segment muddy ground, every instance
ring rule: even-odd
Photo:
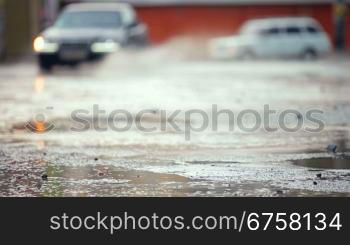
[[[125,52],[114,55],[101,62],[81,65],[77,67],[57,67],[51,74],[41,74],[33,60],[0,66],[0,196],[350,196],[349,124],[350,120],[350,62],[348,58],[330,58],[317,61],[222,61],[186,59],[182,53],[158,48],[135,53]],[[117,109],[127,110],[133,116],[143,109],[149,112],[142,120],[147,127],[158,127],[164,120],[160,112],[200,110],[211,116],[213,104],[222,109],[229,109],[237,115],[243,110],[254,110],[262,113],[265,104],[278,111],[293,109],[299,111],[301,116],[289,116],[287,125],[294,125],[304,118],[309,109],[317,109],[323,112],[319,119],[324,123],[324,128],[315,133],[302,130],[289,132],[279,129],[275,132],[268,132],[260,127],[253,132],[248,132],[234,124],[234,130],[229,130],[229,123],[223,115],[218,122],[218,131],[211,127],[191,133],[189,139],[184,132],[168,128],[145,133],[134,125],[121,133],[108,126],[108,113]],[[76,124],[71,117],[72,110],[87,109],[90,123],[100,120],[104,130],[89,129],[82,132],[73,132],[72,127]],[[183,129],[190,124],[198,129],[202,124],[199,114],[189,119],[181,113],[175,121]],[[106,112],[96,118],[92,113],[94,104]],[[336,154],[325,150],[330,143],[338,146]],[[45,123],[40,124],[37,115],[44,115]],[[255,125],[248,117],[244,125]],[[272,124],[276,125],[276,118],[271,117]]]

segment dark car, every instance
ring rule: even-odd
[[[143,46],[147,44],[147,29],[145,25],[139,22],[133,8],[129,4],[113,3],[80,3],[69,5],[65,8],[56,21],[54,25],[43,31],[34,41],[34,50],[37,54],[40,68],[44,70],[50,70],[54,64],[76,64],[82,61],[95,59],[117,51],[121,48],[129,46]]]

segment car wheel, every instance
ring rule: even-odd
[[[243,60],[251,60],[255,58],[256,56],[254,52],[250,49],[245,49],[247,50],[244,50],[240,56],[240,59]]]
[[[54,64],[52,60],[48,58],[43,56],[39,56],[38,59],[38,64],[41,71],[45,72],[49,72],[51,71]]]
[[[302,57],[305,60],[313,60],[317,59],[318,56],[317,51],[311,48],[307,49],[303,52]]]

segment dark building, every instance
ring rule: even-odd
[[[23,0],[0,0],[0,60],[16,58],[31,53],[31,48],[32,40],[39,31],[39,21],[41,1]]]

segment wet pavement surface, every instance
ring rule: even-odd
[[[57,67],[50,75],[38,72],[35,62],[25,62],[0,67],[0,196],[350,196],[350,150],[349,139],[350,109],[350,60],[329,59],[314,62],[298,61],[230,61],[188,60],[174,51],[160,48],[137,53],[121,53],[110,57],[100,63],[83,64],[75,69],[68,67]],[[265,104],[277,111],[289,109],[298,110],[303,117],[310,108],[324,111],[321,118],[325,125],[321,131],[314,133],[303,131],[287,132],[280,130],[269,132],[260,128],[250,133],[236,127],[231,132],[224,116],[218,121],[218,130],[206,129],[197,132],[193,131],[187,139],[185,134],[170,127],[152,132],[141,131],[134,125],[122,133],[108,126],[108,112],[115,110],[126,110],[133,116],[143,109],[149,111],[141,120],[148,127],[157,127],[165,120],[159,111],[172,112],[176,110],[186,111],[196,109],[211,115],[213,104],[222,109],[229,109],[236,113],[247,109],[262,112]],[[98,121],[103,130],[90,129],[75,133],[70,129],[78,124],[70,118],[73,110],[88,110],[86,117],[90,123]],[[182,113],[175,120],[181,129],[189,124],[200,127],[200,115],[195,115],[189,120]],[[333,143],[338,146],[337,153],[327,152],[326,146]],[[92,112],[95,104],[105,112],[97,117]],[[301,118],[290,116],[288,123],[293,126]],[[39,115],[45,115],[45,124],[32,119]],[[30,132],[30,127],[35,131],[48,129],[53,124],[52,131],[38,133]],[[276,124],[276,118],[272,117],[271,122]],[[246,125],[251,125],[251,121],[247,118]]]

